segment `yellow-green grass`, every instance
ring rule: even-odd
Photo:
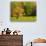
[[[11,17],[10,20],[12,22],[32,22],[36,21],[36,16],[25,17],[21,16],[23,17],[19,17],[17,20],[16,17]]]

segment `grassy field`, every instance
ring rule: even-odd
[[[19,17],[17,20],[16,17],[12,17],[10,18],[11,22],[32,22],[36,21],[36,16],[32,16],[28,17]]]

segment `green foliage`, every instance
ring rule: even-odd
[[[33,10],[36,4],[35,2],[24,2],[25,8],[26,6],[25,10],[26,16],[30,16],[28,15],[32,13],[32,8]]]
[[[24,9],[24,11],[25,15],[21,16],[22,17],[18,16],[19,14],[17,12],[18,15],[15,17],[13,14],[12,16],[14,17],[11,17],[11,20],[22,21],[35,21],[36,19],[36,2],[11,2],[11,8],[14,9],[19,6],[19,8],[22,4],[22,6]],[[34,10],[35,8],[35,12]],[[16,12],[15,14],[16,16]],[[22,8],[20,8],[20,9],[21,9]],[[19,12],[20,12],[20,11],[19,10]]]

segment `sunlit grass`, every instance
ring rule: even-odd
[[[16,21],[17,22],[31,22],[32,20],[32,22],[36,21],[36,16],[32,16],[28,17],[19,17],[17,20],[16,17],[11,17],[10,20],[14,22]]]

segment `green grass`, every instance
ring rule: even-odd
[[[36,16],[32,16],[28,17],[19,17],[17,20],[16,17],[12,17],[10,18],[11,22],[32,22],[36,21]]]

